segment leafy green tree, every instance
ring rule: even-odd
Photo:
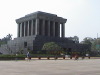
[[[45,43],[43,46],[42,50],[62,50],[62,49],[59,45],[54,42],[47,42],[49,43]]]
[[[86,39],[85,37],[81,43],[83,44],[87,44],[91,46],[91,50],[93,51],[100,52],[100,38],[94,38],[94,39],[90,37],[86,37]]]
[[[94,39],[94,41],[92,45],[92,50],[96,50],[100,51],[100,38],[96,38],[98,39]]]
[[[93,39],[90,37],[86,37],[86,39],[85,37],[81,43],[83,44],[87,44],[91,46],[92,44]]]
[[[47,53],[52,54],[60,54],[59,50],[60,51],[64,50],[60,47],[62,46],[60,46],[54,42],[47,42],[49,43],[45,43],[43,46],[42,50],[46,50]]]

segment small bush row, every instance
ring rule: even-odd
[[[7,58],[12,57],[26,57],[26,55],[2,55],[4,54],[0,55],[0,59],[2,57],[9,57]]]

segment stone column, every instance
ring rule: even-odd
[[[26,32],[25,34],[26,30],[26,22],[24,22],[24,38],[25,36]]]
[[[43,20],[42,29],[42,34],[44,37],[45,33],[45,20]]]
[[[31,20],[31,35],[33,35],[33,20]]]
[[[22,37],[24,37],[24,22],[22,22]]]
[[[28,23],[27,32],[27,36],[29,36],[29,20]]]
[[[35,35],[39,35],[39,19],[37,17],[35,27]]]
[[[20,37],[20,24],[18,24],[17,29],[17,37]]]
[[[48,29],[47,27],[48,31],[48,36],[50,36],[50,21],[48,19]]]
[[[35,35],[35,34],[36,28],[35,30],[36,26],[35,28],[36,20],[33,20],[33,34],[31,35]]]
[[[60,36],[64,38],[65,36],[65,23],[62,23],[61,28],[61,35],[63,36]]]
[[[53,22],[53,35],[55,38],[55,22]]]
[[[60,22],[58,22],[58,37],[60,37]]]
[[[22,23],[20,23],[20,37],[22,37]]]

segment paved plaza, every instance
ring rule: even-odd
[[[77,60],[79,61],[75,60],[37,60],[25,61],[27,60],[19,61],[0,61],[0,75],[100,75],[100,59],[87,59],[83,60]]]

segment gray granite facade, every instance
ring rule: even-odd
[[[57,15],[49,13],[39,11],[26,15],[25,16],[20,18],[16,20],[16,22],[18,26],[17,31],[18,37],[13,40],[9,41],[8,42],[6,45],[2,45],[0,49],[0,52],[4,54],[15,54],[17,52],[23,52],[25,55],[27,52],[27,50],[32,50],[33,52],[36,51],[41,50],[44,44],[44,43],[49,42],[55,42],[61,46],[62,46],[62,48],[66,49],[66,50],[70,48],[72,50],[84,50],[89,49],[84,45],[82,45],[78,43],[73,42],[75,41],[70,40],[67,38],[65,38],[65,24],[67,20],[68,19],[61,18],[63,17],[58,17]],[[84,48],[85,47],[87,48]]]
[[[65,24],[67,20],[68,19],[61,18],[63,17],[58,17],[57,15],[43,12],[37,11],[39,12],[37,12],[27,15],[24,17],[17,19],[16,21],[18,25],[18,37],[23,37],[35,35],[49,36],[52,37],[60,37],[60,26],[61,28],[61,37],[65,37]]]

